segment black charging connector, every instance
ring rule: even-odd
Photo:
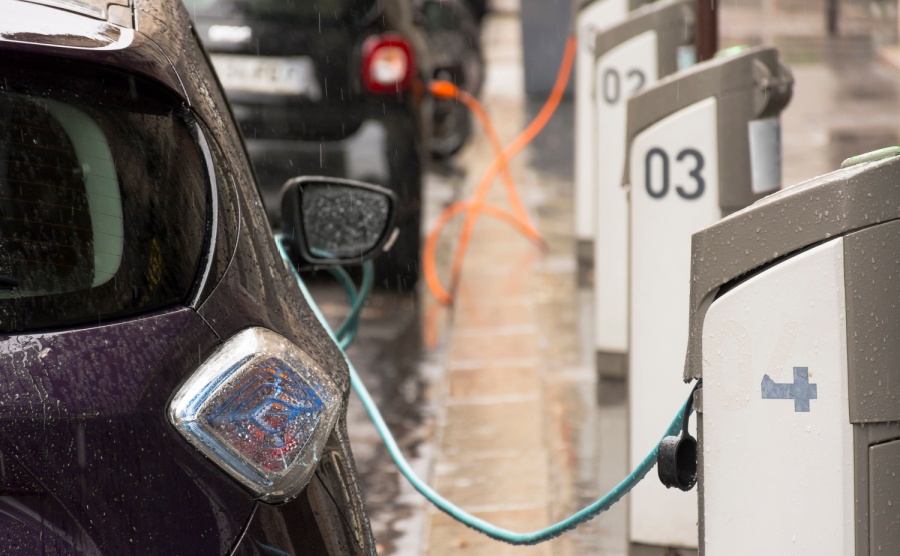
[[[689,401],[685,406],[682,422],[682,432],[677,436],[667,436],[661,441],[657,455],[657,464],[659,479],[667,488],[677,488],[683,491],[690,491],[697,482],[697,465],[698,445],[697,440],[688,433],[689,420],[693,407],[694,397],[703,380],[698,380],[691,392]]]

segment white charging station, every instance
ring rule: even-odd
[[[582,218],[590,221],[594,253],[594,339],[598,375],[603,378],[625,379],[627,372],[628,324],[628,203],[626,191],[622,186],[622,170],[626,153],[626,122],[628,98],[678,70],[685,59],[684,52],[692,50],[694,37],[694,0],[677,0],[648,5],[631,12],[625,20],[597,35],[595,43],[596,68],[593,94],[596,119],[593,127],[596,133],[595,151],[591,153],[593,164],[593,181],[581,183],[585,188],[581,195],[576,189],[576,204]]]
[[[694,235],[689,339],[685,379],[703,378],[701,394],[695,401],[699,432],[700,545],[706,555],[813,554],[825,556],[900,554],[900,316],[896,305],[900,292],[900,148],[895,147],[851,159],[849,167],[781,191]]]
[[[595,50],[596,38],[599,33],[624,19],[636,0],[584,0],[579,5],[575,17],[577,47],[575,59],[576,78],[575,97],[575,187],[576,191],[575,216],[576,239],[590,241],[593,237],[592,205],[582,206],[584,195],[592,195],[591,185],[594,179],[595,165],[594,161],[597,134],[595,129],[596,115],[593,98],[593,91],[595,79]]]
[[[688,338],[687,317],[691,279],[691,234],[746,206],[780,186],[780,145],[777,141],[778,117],[791,96],[792,78],[773,49],[760,47],[704,62],[662,80],[631,98],[628,104],[627,137],[628,150],[624,179],[630,194],[629,288],[630,292],[629,360],[629,452],[631,465],[638,463],[660,438],[660,425],[676,413],[687,394],[687,388],[679,389],[673,362],[683,361]],[[629,507],[629,535],[633,554],[663,554],[671,547],[697,549],[697,494],[667,489],[658,481],[644,481],[631,492]],[[759,139],[768,133],[769,141]]]

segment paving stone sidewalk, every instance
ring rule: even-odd
[[[486,216],[480,219],[474,232],[453,310],[445,379],[443,385],[444,410],[438,421],[433,481],[439,491],[461,507],[490,522],[519,532],[541,529],[571,513],[597,494],[596,454],[598,413],[594,403],[594,375],[577,337],[581,315],[571,225],[571,176],[544,170],[535,161],[540,151],[553,150],[570,168],[572,104],[564,103],[542,138],[514,160],[510,168],[525,202],[550,248],[544,254],[510,226]],[[523,97],[519,25],[514,13],[491,17],[483,34],[489,73],[482,98],[502,138],[509,143],[527,124],[537,107]],[[463,526],[430,507],[426,534],[427,554],[549,555],[594,553],[601,546],[602,520],[564,537],[535,547],[516,547],[497,542]],[[463,154],[460,165],[469,169],[462,197],[470,197],[482,171],[491,163],[492,151],[484,134],[479,134]],[[624,545],[614,546],[624,530],[624,513],[606,528],[611,535],[603,554],[624,553]],[[487,201],[509,207],[499,178]]]

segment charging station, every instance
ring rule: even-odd
[[[630,11],[643,4],[643,0],[583,0],[578,4],[575,16],[575,26],[577,41],[577,49],[575,59],[575,171],[576,197],[593,192],[582,192],[582,188],[590,189],[594,181],[596,142],[596,115],[594,104],[595,60],[595,45],[598,34],[623,20]],[[592,241],[594,232],[591,208],[585,206],[583,211],[576,201],[575,209],[576,238],[580,241]]]
[[[780,114],[791,98],[793,80],[790,73],[779,61],[776,49],[758,46],[722,55],[670,76],[630,98],[627,109],[627,154],[624,181],[629,189],[630,203],[629,293],[630,299],[629,354],[629,457],[632,467],[659,439],[659,424],[679,409],[686,393],[673,386],[673,362],[684,360],[689,331],[684,317],[688,314],[691,277],[691,234],[750,204],[781,186]],[[667,489],[657,481],[645,481],[632,490],[629,508],[629,535],[633,554],[659,554],[671,547],[697,548],[697,496]]]
[[[594,123],[595,139],[592,153],[592,178],[578,183],[584,190],[576,189],[577,222],[579,217],[590,226],[594,252],[594,339],[598,375],[603,378],[624,379],[627,375],[628,323],[627,281],[628,249],[628,203],[625,189],[621,185],[621,174],[626,152],[625,138],[627,101],[630,96],[693,62],[695,0],[677,0],[644,6],[630,13],[626,19],[596,36],[595,45]]]
[[[755,555],[764,554],[868,555],[897,553],[900,548],[900,311],[900,152],[896,147],[847,160],[843,169],[783,190],[693,236],[689,345],[684,379],[703,378],[702,395],[695,397],[699,434],[700,543],[705,554]]]
[[[641,82],[636,74],[631,75],[631,86],[620,82],[629,76],[619,76],[619,83],[614,83],[615,76],[605,76],[608,87],[606,98],[598,88],[598,80],[603,80],[603,74],[598,75],[598,58],[622,43],[650,30],[658,30],[666,26],[666,21],[651,17],[639,23],[625,23],[622,29],[623,20],[632,20],[631,13],[640,12],[646,17],[643,7],[658,12],[661,5],[683,2],[665,2],[650,4],[642,0],[588,0],[582,2],[576,16],[576,29],[579,47],[576,55],[575,144],[575,234],[582,253],[588,254],[595,235],[594,192],[596,185],[597,159],[597,143],[601,133],[597,126],[597,109],[605,104],[623,105],[629,94],[650,82]],[[652,69],[657,76],[667,75],[678,68],[668,66],[665,59],[685,54],[679,49],[680,43],[673,43],[671,51],[659,49],[659,66]],[[635,63],[644,66],[656,62],[656,54],[647,59],[638,51]],[[606,49],[601,53],[597,47]],[[612,32],[612,37],[603,37]]]

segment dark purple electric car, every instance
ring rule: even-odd
[[[180,1],[171,0],[0,0],[0,455],[0,554],[286,554],[338,555],[375,553],[346,433],[347,365],[279,256],[241,140],[221,92]],[[387,239],[390,198],[373,189],[354,199],[343,186],[294,182],[295,201],[304,187],[312,208],[297,212],[317,217],[306,238],[325,235],[330,213],[352,214],[338,207],[354,205],[353,225],[365,219],[368,232],[325,238],[324,249],[335,262],[381,247]]]

